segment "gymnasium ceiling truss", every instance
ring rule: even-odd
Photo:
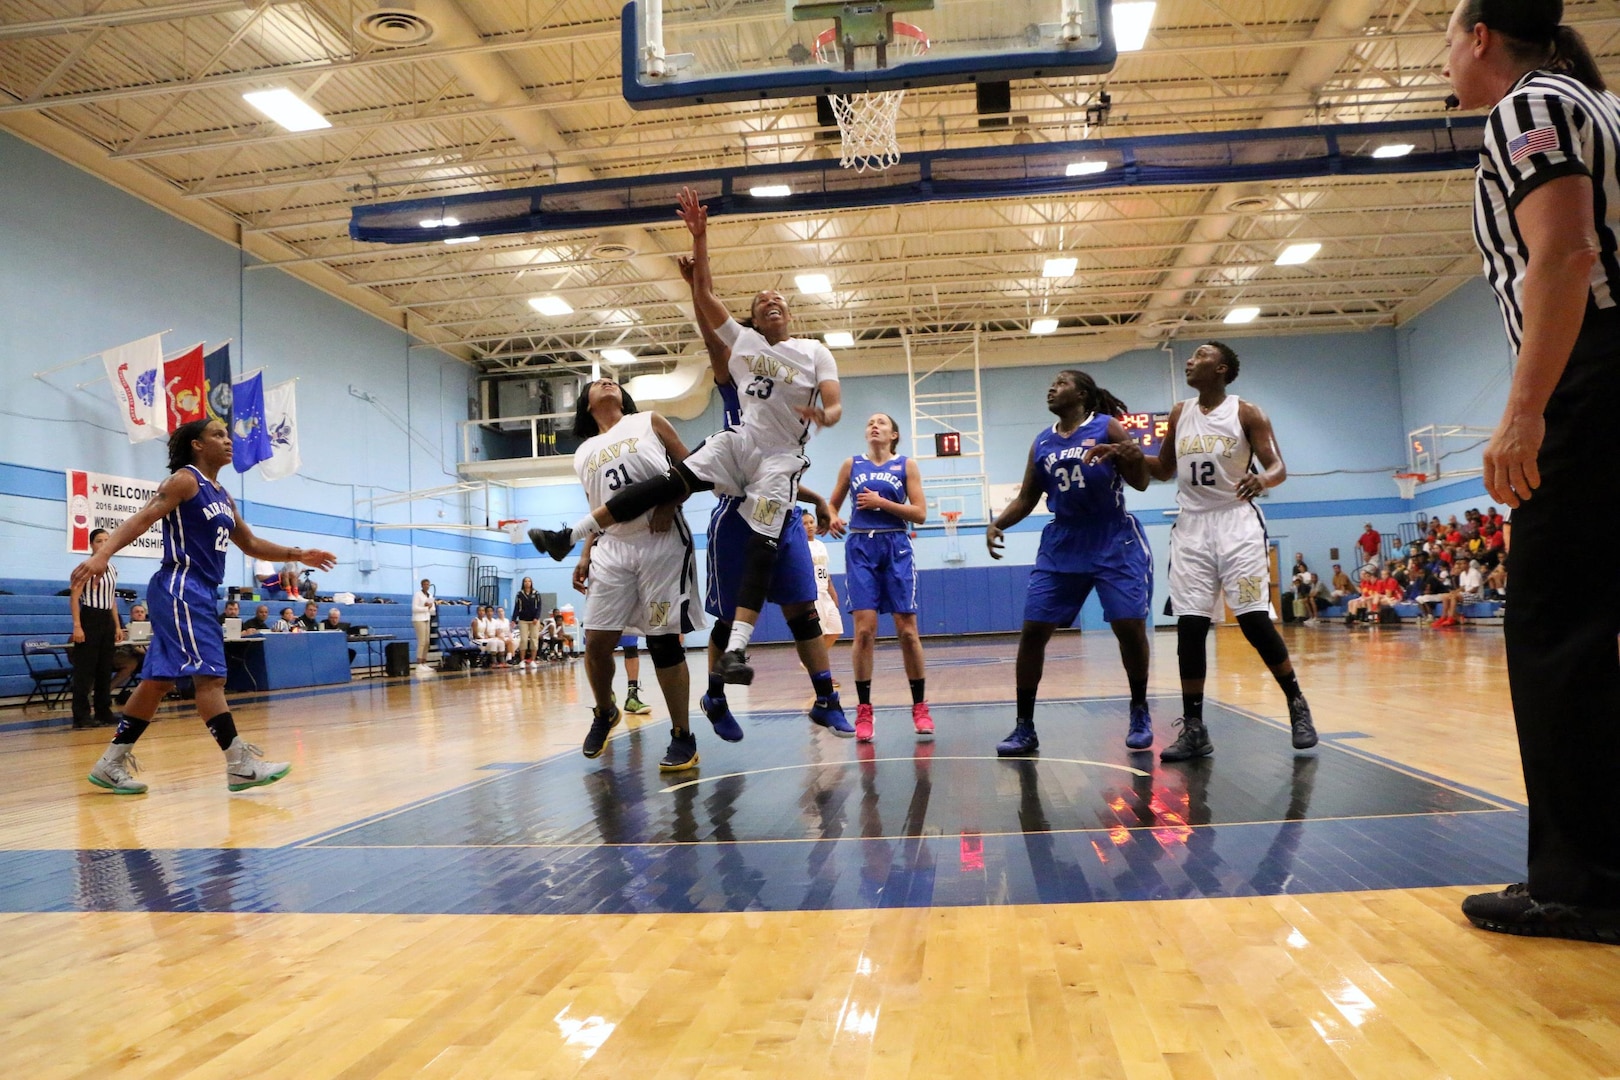
[[[652,370],[696,346],[673,256],[688,246],[677,220],[534,235],[493,236],[466,244],[371,245],[348,237],[350,206],[659,174],[818,162],[836,149],[810,98],[635,112],[620,97],[618,0],[416,0],[426,39],[418,45],[379,43],[375,4],[330,0],[116,0],[66,16],[52,0],[0,0],[0,124],[247,246],[262,268],[283,267],[489,371],[529,369],[623,348]],[[1349,330],[1398,325],[1479,272],[1469,230],[1467,171],[1136,187],[719,218],[714,225],[718,289],[736,307],[761,287],[793,288],[796,273],[827,273],[834,291],[795,299],[802,332],[849,331],[863,345],[895,344],[901,330],[979,328],[990,343],[1026,341],[1031,318],[1058,318],[1058,335],[1121,349],[1176,335]],[[1017,82],[1005,116],[979,116],[971,86],[912,91],[898,128],[904,153],[1330,124],[1439,118],[1447,89],[1439,75],[1449,0],[1161,0],[1147,44],[1105,76]],[[1567,0],[1565,20],[1581,27],[1608,77],[1620,83],[1620,0]],[[288,133],[247,107],[242,92],[286,86],[315,104],[332,128]],[[782,19],[781,0],[714,1],[716,27],[749,34]],[[1324,245],[1305,265],[1274,265],[1288,243]],[[566,299],[573,313],[546,317],[527,303],[540,294]],[[1221,320],[1242,305],[1261,308],[1259,319],[1240,331]],[[1072,275],[1044,277],[1047,259],[1075,258]],[[860,371],[860,347],[841,352],[845,370]]]

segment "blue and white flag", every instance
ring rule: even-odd
[[[232,389],[232,415],[231,430],[233,446],[233,466],[238,473],[245,473],[255,465],[272,457],[273,449],[266,425],[264,391],[261,372],[254,373],[234,383]]]
[[[265,390],[265,408],[266,428],[272,448],[272,456],[261,462],[260,473],[267,480],[275,480],[297,473],[301,465],[299,450],[295,394],[296,380],[288,380]]]
[[[103,363],[118,402],[119,411],[131,443],[167,437],[167,402],[163,387],[163,355],[161,335],[153,335],[102,353]]]

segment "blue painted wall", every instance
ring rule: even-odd
[[[65,552],[62,469],[79,468],[119,475],[157,477],[165,470],[165,449],[157,442],[129,445],[105,383],[74,387],[103,373],[96,359],[37,380],[31,373],[167,328],[166,349],[230,340],[236,374],[263,367],[268,383],[297,377],[303,472],[277,482],[227,472],[227,484],[256,530],[274,539],[333,548],[343,564],[325,583],[358,591],[409,591],[422,573],[439,579],[447,593],[464,591],[470,553],[510,562],[510,546],[444,532],[375,532],[355,522],[466,522],[469,508],[456,498],[372,512],[364,498],[452,483],[457,449],[456,422],[465,418],[471,370],[442,352],[408,348],[407,335],[277,270],[243,271],[238,250],[13,137],[0,134],[0,170],[8,193],[0,203],[0,365],[8,389],[0,413],[0,540],[7,552],[7,574],[19,577],[61,577],[77,559]],[[126,580],[147,575],[155,561],[120,559]],[[379,569],[362,574],[360,560],[374,559]],[[351,386],[376,402],[350,396]]]

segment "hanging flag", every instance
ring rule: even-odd
[[[129,440],[134,443],[167,436],[167,408],[163,386],[163,355],[160,335],[153,335],[103,352],[102,358],[109,381],[114,391]]]
[[[203,345],[200,343],[179,356],[164,362],[164,382],[167,401],[167,428],[171,432],[183,424],[204,418],[207,414],[205,404],[206,390]]]
[[[231,370],[229,348],[227,343],[204,357],[206,405],[209,416],[231,426]]]
[[[255,372],[232,385],[232,418],[233,464],[237,473],[244,473],[260,462],[272,457],[272,448],[266,427],[264,393],[261,372]]]
[[[297,473],[301,465],[299,450],[295,396],[296,380],[289,380],[265,390],[265,413],[266,427],[273,454],[259,466],[261,474],[266,480],[276,480]]]

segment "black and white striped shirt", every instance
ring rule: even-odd
[[[1591,298],[1599,308],[1613,308],[1620,300],[1620,258],[1617,254],[1617,239],[1620,235],[1620,98],[1607,91],[1595,91],[1571,76],[1532,70],[1493,109],[1488,119],[1476,179],[1474,234],[1484,260],[1485,277],[1495,293],[1515,354],[1522,344],[1523,321],[1522,298],[1528,251],[1512,215],[1521,200],[1544,183],[1570,174],[1592,177],[1595,221],[1600,253],[1590,276]]]
[[[106,573],[100,579],[90,579],[81,589],[79,603],[81,607],[113,610],[116,603],[116,592],[117,572],[115,567],[109,563]]]

